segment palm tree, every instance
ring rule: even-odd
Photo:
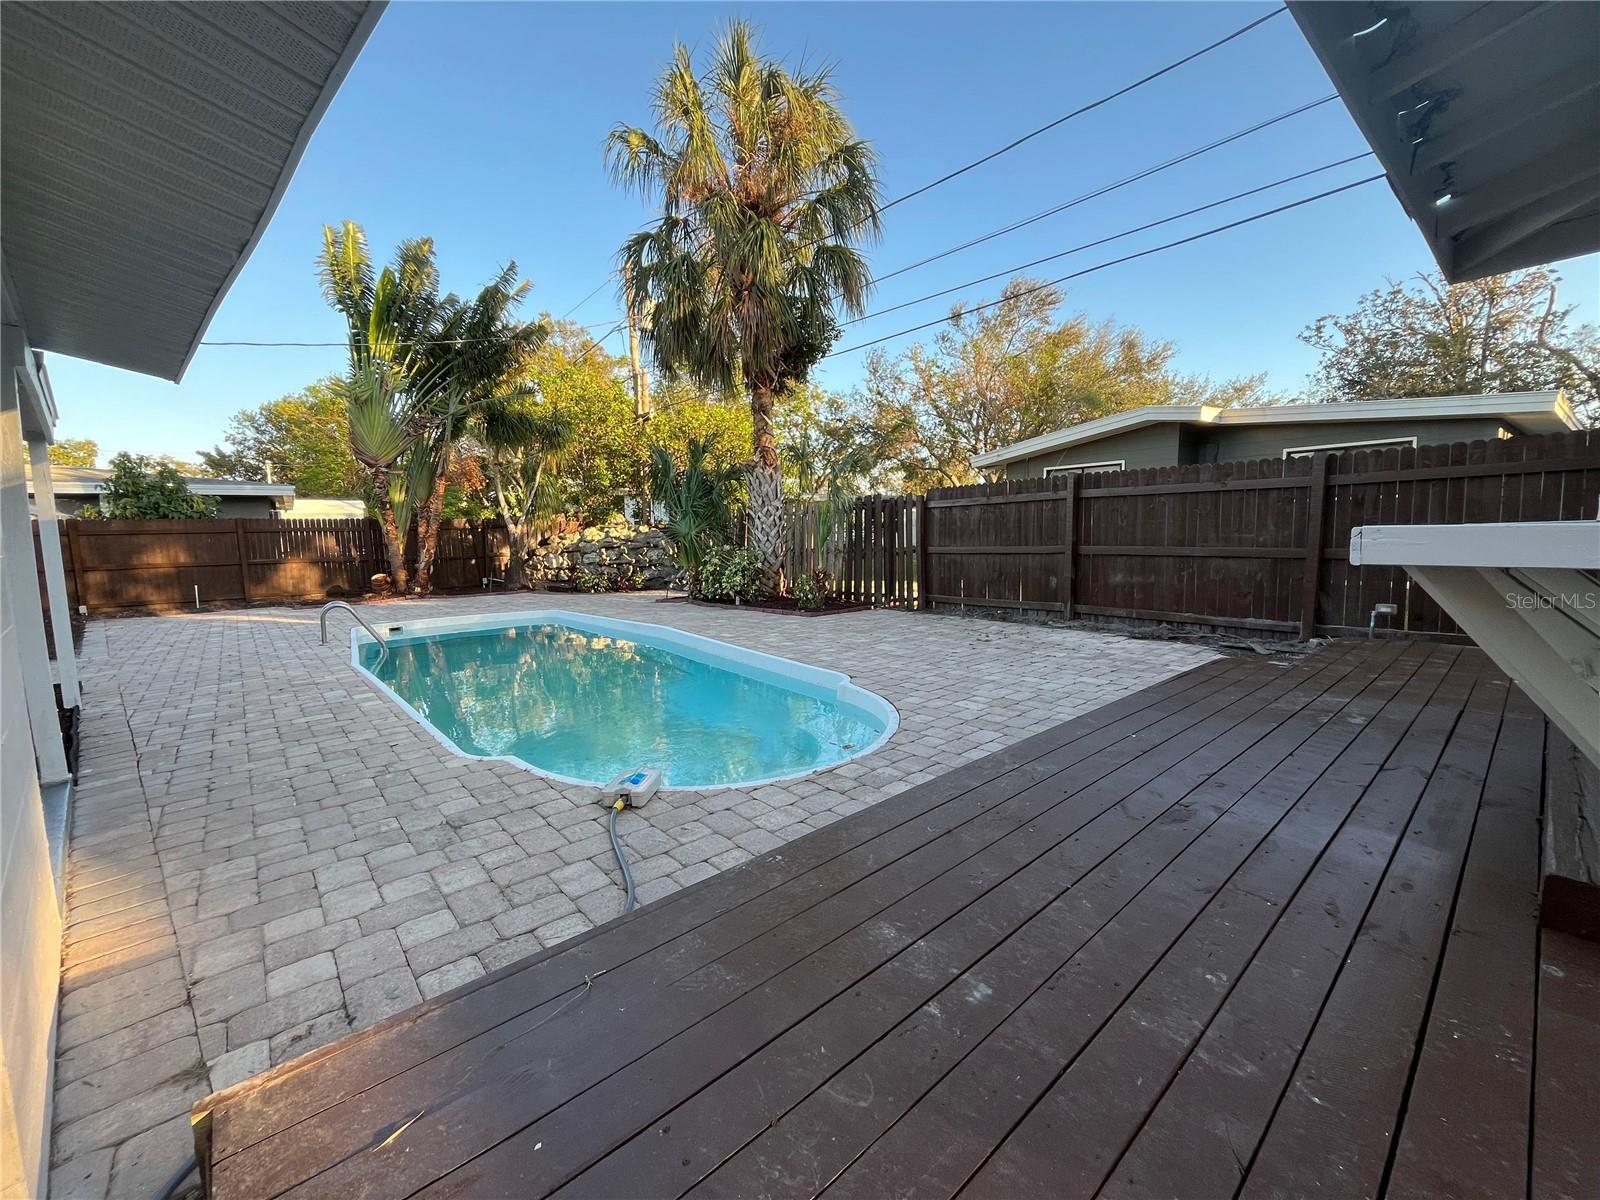
[[[436,367],[425,355],[439,320],[438,276],[431,239],[411,239],[399,245],[395,264],[375,273],[364,232],[355,222],[345,222],[339,230],[327,225],[318,265],[325,298],[346,319],[351,367],[344,383],[351,451],[368,476],[369,491],[379,514],[392,584],[403,591],[407,583],[404,542],[415,491],[415,465],[406,461],[414,446],[426,406],[440,379]]]
[[[463,303],[450,296],[441,304],[438,325],[431,342],[429,375],[440,383],[422,400],[426,429],[416,448],[420,464],[415,479],[419,501],[416,569],[412,577],[413,590],[429,591],[449,474],[462,438],[482,425],[486,409],[532,393],[522,379],[531,358],[544,343],[550,332],[546,324],[515,321],[513,314],[532,286],[517,279],[517,265],[512,261],[471,302]],[[500,419],[498,426],[503,432],[514,432],[515,424]]]
[[[669,378],[687,376],[703,386],[746,391],[753,415],[753,456],[749,479],[749,540],[772,576],[780,569],[784,536],[781,476],[773,429],[773,401],[791,384],[802,379],[837,338],[836,304],[853,316],[864,312],[871,277],[856,244],[880,232],[876,155],[845,118],[828,70],[791,69],[758,56],[749,25],[735,20],[718,42],[705,79],[695,76],[690,51],[681,45],[654,87],[655,132],[619,124],[607,138],[607,155],[614,179],[662,205],[659,222],[625,242],[619,257],[628,311],[651,311],[648,335],[655,363]]]

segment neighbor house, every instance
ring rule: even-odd
[[[1336,450],[1385,449],[1569,431],[1578,427],[1571,406],[1561,391],[1226,408],[1204,405],[1142,407],[1037,436],[973,457],[974,468],[1011,480],[1077,472],[1180,466],[1244,459],[1289,458]]]
[[[30,526],[24,461],[31,465],[62,707],[77,706],[78,690],[49,456],[58,409],[41,351],[70,355],[174,381],[181,378],[224,296],[265,230],[313,131],[380,14],[381,2],[174,5],[90,5],[12,1],[0,10],[0,206],[0,278],[3,282],[3,368],[0,377],[0,940],[0,1196],[44,1196],[49,1155],[51,1088],[61,963],[60,868],[50,845],[64,830],[71,790]],[[121,830],[105,826],[77,831],[80,837],[116,838]],[[109,878],[77,882],[98,888],[118,883]]]
[[[218,516],[225,518],[262,518],[287,516],[296,503],[294,486],[253,481],[198,477],[185,477],[184,482],[190,494],[215,499],[218,504]],[[105,469],[52,466],[51,476],[57,510],[63,516],[72,516],[85,507],[98,507],[111,471]],[[28,491],[30,503],[35,502],[31,469],[28,473]]]

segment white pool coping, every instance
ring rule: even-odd
[[[532,624],[558,624],[586,632],[641,642],[749,677],[766,677],[803,683],[840,703],[859,708],[882,722],[885,730],[876,740],[842,758],[803,770],[728,783],[683,787],[664,782],[661,790],[704,792],[751,787],[803,778],[860,758],[881,748],[899,728],[899,711],[886,699],[853,683],[849,675],[680,630],[669,625],[610,618],[559,609],[536,609],[468,616],[425,618],[395,622],[373,622],[382,633],[409,640],[454,633],[485,632]],[[350,630],[351,666],[452,753],[467,759],[503,762],[557,782],[598,789],[602,784],[548,770],[514,755],[483,755],[464,750],[361,662],[361,647],[377,640],[358,625]]]

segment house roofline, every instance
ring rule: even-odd
[[[1182,424],[1228,426],[1386,420],[1497,417],[1539,425],[1535,432],[1555,432],[1578,429],[1578,423],[1563,390],[1453,396],[1224,408],[1209,405],[1151,406],[1113,415],[1031,438],[973,457],[974,468],[991,467],[1098,440],[1111,435],[1154,424]]]
[[[252,232],[214,296],[172,380],[175,384],[181,382],[217,313],[266,231],[323,116],[355,62],[387,5],[388,0],[372,0],[364,12],[301,125],[265,206]]]

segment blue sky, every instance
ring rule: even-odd
[[[337,340],[341,325],[321,299],[313,268],[323,223],[360,220],[380,255],[405,236],[433,235],[446,287],[466,294],[511,258],[536,285],[529,309],[566,313],[608,275],[618,244],[650,215],[640,200],[611,186],[603,164],[602,139],[615,122],[646,123],[649,84],[676,39],[704,47],[730,15],[753,19],[769,54],[832,61],[849,115],[880,153],[885,196],[895,197],[1272,10],[1272,4],[648,4],[392,3],[320,126],[271,225],[207,333],[211,340]],[[1266,371],[1273,389],[1297,394],[1314,360],[1295,335],[1319,314],[1350,309],[1364,290],[1433,265],[1420,236],[1382,182],[1196,244],[1088,276],[1069,285],[1066,308],[1136,325],[1179,346],[1178,368],[1220,377]],[[886,233],[869,257],[883,273],[1330,93],[1333,89],[1287,13],[1212,54],[885,214]],[[883,284],[873,302],[882,308],[1367,149],[1337,101],[1155,177]],[[340,350],[202,347],[181,386],[53,355],[49,366],[62,413],[57,436],[96,438],[104,458],[121,449],[189,458],[219,441],[228,417],[341,368]],[[1052,276],[1193,233],[1376,172],[1371,159],[1061,261]],[[1565,295],[1591,321],[1600,307],[1600,258],[1565,263]],[[901,311],[850,329],[840,347],[940,316],[956,296]],[[822,364],[820,382],[846,390],[860,378],[862,354],[846,354]],[[584,323],[614,320],[618,303],[609,285],[573,315]],[[999,281],[960,294],[973,302],[994,296]]]

